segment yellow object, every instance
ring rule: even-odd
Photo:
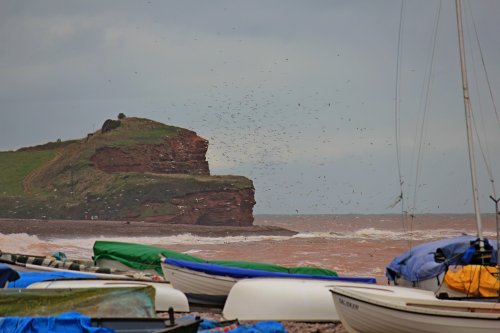
[[[498,292],[500,285],[499,281],[497,277],[498,273],[498,267],[475,265],[468,265],[464,266],[458,266],[450,267],[445,276],[444,281],[450,289],[462,292],[470,296],[476,296],[493,297],[498,296]]]

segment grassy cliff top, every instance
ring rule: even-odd
[[[120,191],[131,186],[161,187],[172,188],[172,193],[185,194],[203,190],[212,190],[222,188],[245,188],[253,186],[251,181],[244,177],[234,176],[204,176],[182,175],[166,175],[131,173],[106,173],[95,168],[90,159],[100,147],[119,147],[123,149],[137,145],[162,143],[166,137],[174,137],[189,130],[167,125],[147,119],[133,117],[121,119],[118,127],[105,132],[99,130],[80,140],[58,141],[32,147],[23,148],[13,152],[0,152],[0,196],[19,197],[35,197],[39,199],[51,199],[63,196],[69,204],[83,199],[90,193],[98,195],[104,195],[111,191]]]

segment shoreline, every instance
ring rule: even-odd
[[[103,220],[49,220],[27,219],[14,219],[0,218],[0,232],[5,235],[23,233],[36,236],[43,239],[58,238],[84,238],[104,236],[107,237],[117,237],[126,236],[130,237],[153,236],[171,236],[189,233],[196,236],[215,237],[263,235],[282,236],[293,236],[298,232],[275,226],[215,226],[172,224],[148,222]]]
[[[293,236],[299,232],[279,227],[256,225],[248,227],[220,226],[208,226],[167,224],[147,222],[127,221],[81,220],[47,220],[25,219],[12,219],[0,218],[0,233],[6,235],[23,233],[35,236],[45,241],[56,238],[66,238],[70,239],[100,237],[98,236],[113,237],[125,236],[129,237],[152,236],[170,236],[188,233],[195,235],[209,237],[246,236],[257,235]],[[342,324],[334,322],[321,322],[316,323],[306,322],[278,321],[284,326],[288,333],[347,333]],[[205,319],[209,319],[219,321],[223,320],[220,310],[214,311],[208,308],[193,308],[187,315],[198,315]],[[252,323],[252,321],[241,321],[241,323]]]

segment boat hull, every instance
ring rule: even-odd
[[[173,287],[185,293],[190,303],[194,305],[221,307],[223,307],[230,290],[239,279],[229,277],[212,275],[197,271],[179,267],[162,262],[162,267],[166,279],[171,283]]]
[[[444,300],[436,299],[433,292],[407,288],[371,286],[362,288],[349,286],[347,287],[335,287],[331,289],[335,306],[344,327],[351,333],[443,333],[447,332],[460,333],[482,333],[498,331],[500,327],[500,303]]]
[[[361,282],[372,283],[376,280],[372,278],[325,276],[305,274],[294,274],[236,267],[221,265],[210,263],[196,263],[179,260],[164,258],[161,262],[161,266],[163,270],[166,280],[171,282],[174,287],[184,292],[188,297],[191,303],[197,303],[204,304],[211,303],[215,306],[222,307],[231,289],[238,281],[246,279],[271,278],[275,279],[294,280],[329,281],[333,283],[344,281],[360,283]]]
[[[225,319],[231,319],[259,321],[268,320],[282,321],[321,322],[336,322],[340,320],[335,308],[329,289],[334,286],[343,284],[338,282],[316,280],[275,278],[257,278],[255,279],[245,279],[238,282],[234,285],[229,294],[222,313]]]
[[[108,288],[129,287],[150,286],[155,289],[155,307],[157,312],[167,312],[171,306],[175,312],[189,312],[189,306],[187,298],[181,291],[173,288],[170,284],[162,282],[152,282],[144,281],[124,280],[82,279],[68,279],[66,280],[54,280],[38,282],[32,284],[27,287],[29,289],[50,289],[73,288]]]
[[[22,317],[43,316],[53,316],[70,311],[75,311],[87,316],[96,317],[125,317],[152,318],[156,316],[154,304],[154,291],[153,287],[136,287],[110,288],[88,288],[54,289],[0,289],[0,315],[4,317],[18,316]]]

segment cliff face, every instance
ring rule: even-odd
[[[252,189],[237,190],[218,192],[208,192],[192,194],[176,198],[171,202],[179,208],[180,212],[174,219],[177,223],[187,224],[210,225],[215,226],[220,225],[243,226],[249,226],[253,224],[253,218],[252,211],[255,203],[254,198],[254,190]]]
[[[198,225],[224,226],[249,226],[253,224],[254,188],[251,180],[241,176],[211,176],[206,158],[208,141],[189,130],[162,124],[147,119],[128,118],[118,121],[107,121],[100,132],[89,133],[85,139],[52,143],[9,153],[9,159],[19,158],[19,163],[26,164],[27,154],[38,158],[30,160],[32,165],[20,181],[20,185],[0,194],[0,217],[17,218],[127,220]],[[24,186],[24,193],[19,194],[19,188]],[[13,167],[20,170],[22,164]]]
[[[200,137],[194,132],[187,130],[183,130],[177,136],[164,138],[162,144],[150,144],[119,147],[104,146],[97,149],[91,160],[95,167],[106,172],[148,172],[164,174],[179,174],[210,175],[209,166],[205,156],[208,148],[208,141]]]

